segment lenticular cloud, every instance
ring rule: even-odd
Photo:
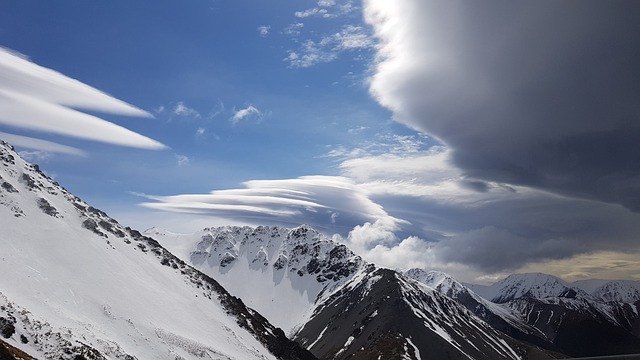
[[[123,146],[148,149],[161,149],[166,147],[161,143],[95,116],[84,113],[76,109],[91,110],[120,115],[151,118],[150,114],[87,85],[53,70],[40,66],[9,50],[0,47],[0,124],[7,125],[16,128],[46,132]]]

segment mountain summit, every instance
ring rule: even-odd
[[[61,359],[313,359],[312,355],[287,338],[283,332],[269,323],[262,315],[244,305],[240,299],[232,296],[217,282],[171,254],[156,241],[120,224],[115,220],[71,194],[32,165],[20,158],[11,146],[2,142],[0,148],[0,247],[0,332],[4,350],[19,349],[36,358]]]
[[[417,359],[426,357],[460,359],[516,359],[538,350],[491,327],[454,299],[399,272],[368,263],[341,244],[307,226],[303,225],[292,229],[277,227],[228,227],[207,228],[192,235],[180,235],[157,229],[151,229],[145,233],[153,237],[201,271],[215,278],[233,294],[242,298],[253,308],[259,311],[315,355],[322,359],[381,358],[404,358]]]

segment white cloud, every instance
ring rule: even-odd
[[[262,118],[263,114],[260,110],[252,105],[249,105],[248,107],[235,111],[233,116],[231,119],[231,123],[234,125],[247,118],[252,117],[254,116],[258,118]]]
[[[205,135],[206,131],[206,129],[201,127],[196,130],[196,136],[200,137]]]
[[[323,229],[345,233],[353,229],[356,225],[379,221],[391,227],[405,222],[388,215],[381,206],[370,200],[365,192],[349,179],[341,177],[323,176],[307,176],[294,179],[274,180],[252,180],[244,183],[245,188],[239,189],[217,190],[207,194],[201,194],[166,196],[146,196],[155,201],[142,204],[151,208],[168,211],[206,214],[215,217],[250,220],[258,224],[269,222],[295,226],[304,223]]]
[[[314,16],[330,17],[327,9],[321,8],[311,8],[303,11],[298,11],[294,13],[294,17],[295,16],[299,18],[304,18]]]
[[[296,37],[300,35],[301,31],[304,27],[304,23],[300,22],[296,22],[298,23],[293,23],[286,27],[283,31],[284,34],[289,36]]]
[[[301,11],[294,12],[294,16],[301,18],[313,17],[332,18],[336,18],[344,16],[349,14],[357,10],[357,7],[353,5],[353,1],[347,1],[342,3],[338,3],[334,0],[319,0],[317,3],[318,6]]]
[[[166,147],[161,143],[95,116],[81,112],[75,109],[93,110],[108,113],[140,117],[152,117],[150,114],[87,85],[52,70],[33,63],[4,48],[0,48],[0,124],[33,130],[52,133],[124,146],[151,149],[162,149]]]
[[[179,101],[176,105],[173,110],[173,114],[178,115],[176,116],[194,117],[198,118],[200,117],[200,113],[196,110],[185,105],[185,103],[181,101]]]
[[[85,152],[79,149],[72,147],[56,143],[35,138],[0,132],[0,139],[1,139],[17,147],[22,147],[37,150],[33,152],[21,152],[21,154],[30,154],[34,155],[39,154],[38,156],[43,156],[45,154],[57,153],[80,156],[86,156]]]
[[[340,50],[344,50],[363,49],[372,47],[374,44],[372,37],[367,33],[363,27],[351,25],[347,25],[339,32],[333,35],[332,41],[336,44],[336,48]]]
[[[175,156],[177,163],[178,166],[184,166],[189,164],[190,163],[190,159],[188,156],[184,155],[176,154]]]
[[[304,68],[313,66],[317,64],[330,62],[336,60],[341,52],[367,49],[373,47],[374,43],[370,36],[363,27],[350,25],[346,25],[339,32],[321,37],[318,41],[308,39],[302,42],[298,50],[289,50],[288,55],[284,60],[289,62],[290,66],[294,68]]]
[[[318,6],[323,7],[330,7],[336,5],[336,1],[334,0],[320,0],[317,2]]]
[[[259,35],[263,37],[264,37],[268,36],[270,32],[271,26],[267,25],[265,26],[259,26],[257,29]]]

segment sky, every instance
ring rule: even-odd
[[[594,278],[640,280],[640,81],[640,4],[634,1],[449,1],[421,0],[217,1],[46,1],[25,0],[0,3],[0,136],[70,191],[128,226],[143,230],[155,226],[183,234],[218,225],[310,225],[344,243],[371,262],[394,268],[420,267],[445,271],[464,281],[488,283],[514,272],[546,272],[571,280]]]

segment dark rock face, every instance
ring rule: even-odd
[[[567,300],[555,299],[545,299],[519,298],[506,304],[510,307],[516,309],[521,313],[528,324],[535,327],[544,333],[558,351],[574,357],[616,355],[621,354],[640,353],[640,339],[629,330],[619,324],[613,323],[611,319],[593,304],[586,300],[574,299]]]
[[[0,185],[1,188],[10,193],[16,193],[19,191],[9,183],[5,181]]]
[[[15,332],[15,320],[13,319],[9,319],[2,317],[0,317],[0,335],[1,335],[5,338],[10,338]]]
[[[62,217],[59,213],[56,208],[51,205],[45,198],[38,198],[37,203],[38,207],[46,214],[53,217],[60,218]]]
[[[356,283],[348,284],[317,308],[311,320],[294,337],[321,359],[399,358],[404,354],[413,358],[428,356],[435,359],[465,359],[469,356],[480,359],[510,359],[515,355],[504,346],[495,345],[502,339],[501,335],[480,321],[454,301],[434,291],[423,288],[394,271],[370,266],[366,275]]]

